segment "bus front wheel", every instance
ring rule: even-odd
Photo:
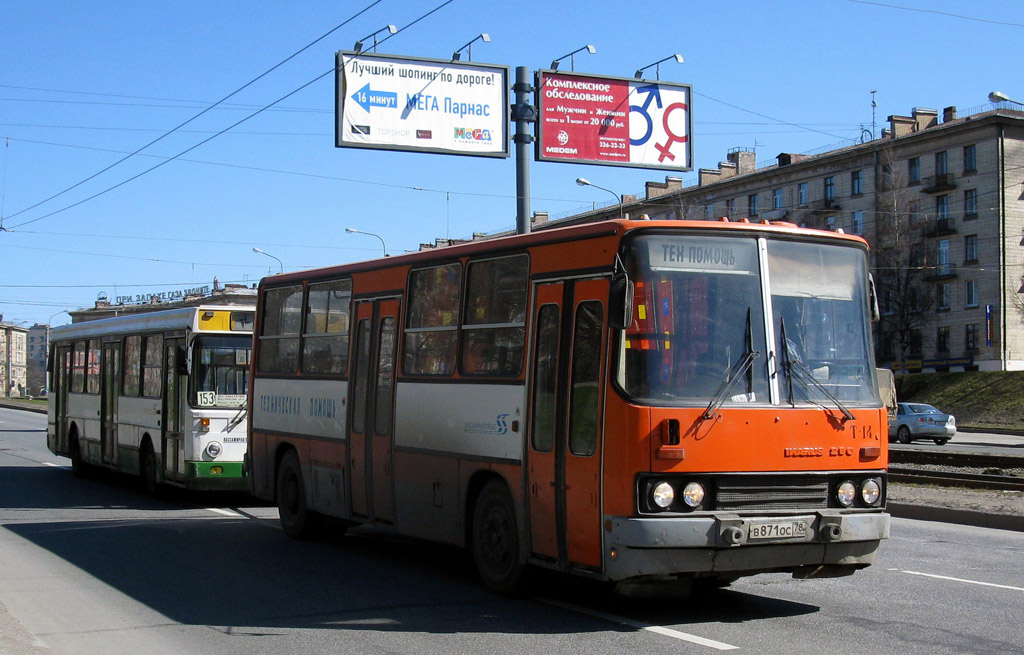
[[[290,449],[283,457],[278,467],[276,482],[276,494],[280,520],[283,530],[289,537],[297,539],[308,538],[313,532],[313,521],[312,512],[307,508],[305,490],[301,467],[297,454]]]
[[[517,593],[522,587],[526,565],[521,561],[519,535],[515,510],[511,496],[505,484],[498,480],[492,480],[485,485],[478,496],[473,515],[471,542],[472,555],[478,571],[485,585],[494,591],[505,594]]]

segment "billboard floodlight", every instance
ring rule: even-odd
[[[551,65],[551,70],[557,70],[560,62],[566,58],[570,58],[570,70],[574,72],[574,55],[585,50],[586,51],[591,54],[596,54],[596,48],[592,45],[586,45],[568,54],[554,60]]]
[[[684,57],[680,54],[673,54],[654,63],[643,67],[639,69],[635,72],[635,79],[643,79],[643,71],[653,66],[656,70],[656,79],[660,80],[660,63],[673,59],[680,64],[684,63]]]
[[[467,52],[467,61],[472,61],[471,50],[471,45],[475,42],[479,40],[483,42],[490,42],[491,39],[488,33],[482,33],[466,44],[455,51],[452,56],[452,61],[459,61],[461,57],[461,52],[465,49]]]
[[[389,32],[392,36],[398,32],[397,26],[389,24],[384,27],[356,42],[353,48],[356,53],[360,53],[366,40],[372,37],[373,39],[373,52],[376,52],[376,48],[378,43],[377,35],[385,31]]]

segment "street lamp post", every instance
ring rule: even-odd
[[[621,197],[613,191],[604,187],[594,184],[588,180],[582,177],[576,179],[576,184],[580,186],[591,186],[600,189],[609,193],[615,198],[618,203],[620,217],[624,218],[623,207]]]
[[[385,240],[379,235],[374,233],[348,227],[350,228],[345,228],[345,232],[352,233],[363,234],[375,237],[381,241],[384,257],[388,257]]]
[[[566,58],[570,58],[570,70],[574,72],[574,55],[581,52],[585,51],[591,54],[596,54],[596,47],[588,44],[552,61],[551,68],[553,70],[557,70],[560,62]]]
[[[673,59],[678,63],[684,63],[684,57],[680,54],[673,54],[654,63],[643,67],[639,69],[635,72],[635,79],[642,79],[643,71],[653,66],[656,71],[656,80],[660,80],[660,63]]]
[[[1012,103],[1024,107],[1024,103],[1012,99],[1002,92],[994,91],[988,94],[989,101],[995,104],[1006,102]]]
[[[279,265],[279,273],[283,273],[283,264],[281,260],[275,256],[260,249],[254,246],[252,249],[253,252],[267,256],[277,261]]]

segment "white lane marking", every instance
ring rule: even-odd
[[[889,569],[902,573],[927,577],[944,580],[991,587],[1024,592],[1024,588],[1006,585],[970,580],[941,575],[895,569]]]
[[[538,599],[540,602],[571,611],[602,619],[611,622],[659,634],[698,645],[704,646],[719,650],[734,650],[740,647],[660,626],[652,625],[610,614],[548,599]]]
[[[52,467],[63,468],[63,465],[55,463],[49,462],[43,462],[43,465]]]
[[[236,512],[219,508],[209,508],[203,508],[208,511],[226,516],[233,518],[247,518],[242,515]]]

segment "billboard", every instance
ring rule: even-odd
[[[536,156],[537,160],[597,164],[682,171],[692,170],[692,93],[690,85],[629,78],[618,78],[549,70],[537,72],[538,118]]]
[[[340,51],[336,55],[336,146],[413,151],[480,156],[509,157],[508,136],[508,68],[502,66]]]

